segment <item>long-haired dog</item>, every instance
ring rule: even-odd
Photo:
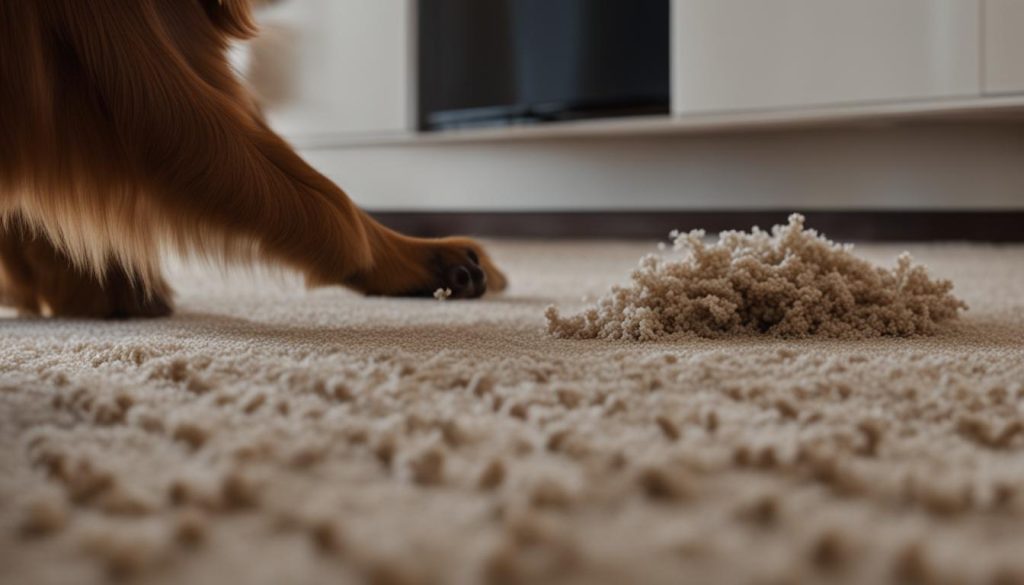
[[[263,120],[256,103],[233,73],[225,54],[230,42],[255,34],[248,0],[0,0],[0,289],[4,301],[27,313],[93,317],[160,316],[171,312],[171,291],[161,275],[160,258],[165,248],[243,262],[259,257],[302,270],[310,284],[341,284],[371,295],[428,295],[439,288],[451,288],[455,297],[470,298],[505,287],[505,279],[476,242],[461,237],[430,240],[406,237],[383,227],[355,206],[342,190],[303,161]]]

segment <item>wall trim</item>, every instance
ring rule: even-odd
[[[485,237],[561,239],[575,238],[598,239],[665,239],[671,230],[705,229],[709,234],[731,229],[749,230],[754,225],[764,228],[785,222],[790,211],[780,210],[737,211],[721,210],[682,211],[681,210],[626,212],[619,211],[459,212],[382,211],[371,214],[389,227],[411,235],[430,237],[457,234]],[[931,241],[1024,242],[1024,210],[980,210],[933,211],[897,210],[799,211],[807,217],[807,225],[835,240],[852,241]]]

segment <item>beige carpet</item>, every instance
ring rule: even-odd
[[[117,323],[0,319],[0,584],[127,582],[163,584],[444,583],[748,583],[831,582],[1024,583],[1024,247],[911,246],[910,251],[938,277],[951,278],[971,310],[934,337],[864,341],[788,341],[756,337],[643,344],[553,339],[545,333],[544,308],[553,301],[569,312],[626,275],[650,245],[503,243],[493,250],[514,281],[507,295],[476,302],[361,299],[338,288],[305,292],[290,280],[179,271],[179,314],[171,320]],[[902,247],[863,246],[858,253],[891,266]]]

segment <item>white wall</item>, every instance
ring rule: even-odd
[[[611,137],[335,148],[304,151],[305,157],[343,186],[358,203],[375,210],[687,209],[810,208],[835,209],[886,208],[1024,208],[1024,126],[1002,124],[935,123],[924,125],[790,131],[766,131],[700,136]]]

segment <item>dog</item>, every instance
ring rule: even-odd
[[[172,313],[172,291],[161,274],[160,257],[168,250],[233,262],[270,261],[302,271],[309,285],[343,285],[369,295],[430,296],[438,289],[450,289],[454,298],[474,298],[506,287],[506,278],[478,243],[468,238],[417,239],[385,228],[357,207],[339,187],[311,167],[267,125],[254,98],[232,71],[225,53],[231,43],[251,38],[256,32],[249,0],[0,0],[0,289],[3,302],[27,314],[96,318],[159,317]]]

